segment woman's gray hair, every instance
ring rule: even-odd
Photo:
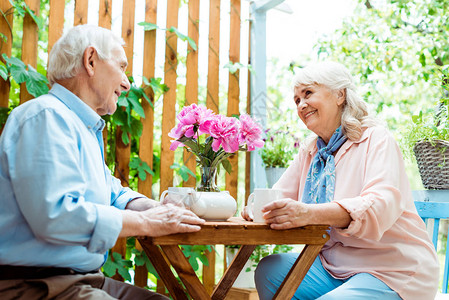
[[[293,81],[294,88],[300,85],[309,85],[318,84],[323,85],[334,91],[344,89],[346,92],[346,100],[343,107],[341,122],[343,131],[350,140],[358,140],[362,134],[362,128],[376,125],[377,121],[368,114],[368,110],[366,104],[356,91],[353,79],[347,68],[340,64],[335,62],[322,62],[313,64],[299,70]]]
[[[111,52],[115,47],[123,45],[123,40],[117,36],[110,30],[92,25],[79,25],[72,28],[61,37],[54,45],[49,56],[47,75],[50,85],[53,85],[57,80],[62,79],[72,78],[81,70],[83,62],[83,55],[86,48],[91,46],[95,48],[101,60],[111,59]]]

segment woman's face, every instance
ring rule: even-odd
[[[314,84],[315,85],[298,85],[294,90],[294,100],[297,107],[297,111],[298,115],[308,129],[312,131],[322,138],[327,144],[335,131],[341,124],[341,117],[343,106],[345,99],[345,91],[343,90],[332,91],[327,86]]]

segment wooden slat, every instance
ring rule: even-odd
[[[216,252],[212,247],[212,251],[205,251],[205,255],[209,263],[209,266],[203,265],[203,284],[206,290],[209,294],[212,294],[215,284],[216,261]]]
[[[245,202],[244,200],[245,206],[246,206],[251,190],[250,178],[251,174],[250,169],[251,171],[251,153],[247,152],[245,156]],[[251,76],[250,71],[248,68],[247,77],[247,108],[246,110],[249,115],[251,115]],[[250,34],[248,36],[248,66],[251,65],[251,34]],[[253,22],[248,22],[248,30],[249,34],[251,31],[251,23]]]
[[[243,245],[239,250],[237,254],[231,263],[231,267],[225,271],[225,273],[221,279],[219,283],[214,290],[211,298],[216,300],[220,299],[224,299],[229,290],[230,289],[245,265],[251,255],[256,247],[256,245]]]
[[[112,0],[100,0],[99,11],[99,19],[98,24],[101,28],[102,27],[110,29],[111,28],[112,18]]]
[[[150,104],[146,100],[142,100],[142,105],[145,115],[141,120],[143,127],[143,131],[140,140],[139,156],[142,161],[146,162],[151,168],[153,164],[153,142],[154,134],[153,130],[154,124],[154,111]],[[143,75],[150,80],[154,77],[155,69],[155,56],[156,34],[156,30],[145,32],[144,37]],[[156,24],[157,20],[157,0],[147,0],[145,4],[145,21]],[[152,198],[152,176],[147,176],[145,181],[139,179],[138,184],[138,191],[150,198]],[[144,282],[146,283],[148,279],[148,271],[145,266],[140,267],[136,267],[136,277],[140,283],[137,285],[142,286]],[[154,105],[154,94],[151,88],[147,88],[146,93],[148,97]]]
[[[124,49],[128,60],[127,74],[132,74],[133,68],[132,60],[133,54],[133,46],[134,24],[135,0],[123,0],[122,23],[122,37],[125,43]],[[121,180],[123,186],[129,186],[129,166],[130,156],[131,148],[130,150],[131,142],[125,145],[122,140],[122,132],[121,128],[117,128],[116,137],[116,169],[115,176]]]
[[[209,41],[208,64],[207,92],[206,106],[212,110],[217,113],[219,112],[219,50],[220,28],[220,0],[210,0],[209,23]]]
[[[88,0],[75,0],[74,22],[74,26],[80,25],[81,24],[85,24],[87,23],[88,13]]]
[[[150,243],[154,243],[160,245],[171,245],[175,244],[188,245],[205,245],[210,244],[213,240],[216,244],[233,245],[250,245],[273,244],[296,244],[299,236],[302,243],[313,245],[318,244],[323,244],[329,237],[327,232],[328,226],[324,225],[310,225],[302,227],[285,230],[271,230],[267,224],[244,221],[242,218],[231,218],[225,222],[206,222],[202,227],[201,231],[190,233],[181,233],[160,237],[149,237],[145,239]]]
[[[281,284],[273,298],[277,300],[292,299],[293,296],[307,272],[313,263],[323,246],[324,245],[306,245],[287,275],[285,280]]]
[[[231,0],[230,5],[230,38],[229,61],[233,63],[240,62],[240,17],[241,5],[240,0]],[[239,69],[234,73],[229,72],[228,98],[227,111],[227,115],[230,116],[239,114],[239,98],[240,94],[239,83]],[[229,157],[232,168],[231,174],[226,173],[226,189],[237,201],[238,181],[238,154]]]
[[[172,265],[176,271],[179,277],[184,284],[189,293],[193,299],[203,300],[201,299],[210,299],[210,297],[206,290],[199,280],[194,271],[192,267],[186,259],[180,248],[176,245],[166,245],[161,247],[164,252]]]
[[[177,56],[177,36],[173,33],[167,31],[166,36],[166,46],[164,71],[165,75],[164,81],[169,89],[164,95],[163,100],[162,125],[161,148],[160,185],[160,191],[165,191],[168,187],[173,185],[173,171],[170,167],[174,161],[174,152],[169,149],[170,143],[170,139],[168,136],[169,131],[175,126],[175,122],[176,112],[175,113],[176,102]],[[179,0],[167,0],[167,20],[166,27],[169,28],[178,26],[178,20]]]
[[[122,23],[122,37],[125,43],[124,48],[128,61],[127,73],[132,74],[133,68],[132,60],[133,54],[134,23],[135,4],[135,0],[123,0]],[[119,178],[123,186],[129,186],[129,167],[131,148],[131,142],[125,145],[122,140],[122,131],[120,127],[118,127],[116,133],[116,163],[115,176]],[[119,238],[112,251],[120,253],[124,257],[126,250],[126,238]],[[121,279],[120,277],[116,279]]]
[[[188,50],[186,62],[186,72],[185,105],[189,105],[198,102],[198,50],[194,51],[188,44]],[[191,0],[188,4],[188,13],[189,17],[188,26],[188,36],[193,39],[198,47],[199,35],[199,0]],[[196,172],[196,157],[190,152],[184,151],[183,157],[184,163],[195,175]],[[183,182],[183,186],[192,187],[196,186],[196,179],[190,175],[189,178],[186,182]]]
[[[48,43],[48,48],[47,53],[50,53],[53,46],[56,42],[63,34],[64,18],[65,1],[55,0],[50,0],[49,22]]]
[[[173,298],[173,299],[177,299],[186,300],[188,299],[184,291],[171,271],[170,267],[167,263],[158,246],[143,243],[142,246],[147,254],[155,269],[161,278],[163,278],[169,292]]]
[[[122,19],[122,37],[125,43],[124,49],[128,60],[127,74],[128,72],[131,76],[133,69],[133,56],[134,34],[135,8],[135,0],[123,0]]]
[[[29,14],[26,14],[23,21],[22,53],[22,60],[26,65],[30,65],[35,69],[37,65],[38,39],[38,30],[39,30],[37,25]],[[20,103],[23,103],[33,98],[33,96],[28,93],[24,82],[23,84],[22,82],[20,90]],[[34,11],[36,15],[39,15],[40,4],[40,0],[26,0],[27,5]]]
[[[139,156],[141,160],[147,163],[152,169],[153,163],[153,157],[154,121],[154,110],[146,100],[142,100],[142,104],[145,114],[145,118],[141,120],[143,127],[143,131],[140,140]],[[150,80],[155,76],[156,30],[146,31],[144,35],[143,75]],[[146,0],[145,17],[145,22],[157,23],[157,0]],[[138,186],[138,191],[150,198],[152,198],[152,176],[147,176],[145,182],[139,179]],[[151,88],[147,88],[146,93],[148,97],[154,105],[154,94]]]
[[[9,1],[0,1],[0,8],[3,12],[7,12],[11,13],[5,19],[2,15],[0,18],[0,31],[7,39],[6,43],[4,42],[0,43],[0,47],[1,53],[5,53],[9,57],[11,57],[12,40],[13,20],[13,15],[12,10],[10,10],[12,6]],[[9,101],[10,83],[9,81],[5,81],[0,76],[0,107],[9,107]],[[1,56],[0,59],[3,62],[5,62]]]
[[[102,27],[110,29],[111,27],[112,2],[112,0],[100,0],[99,11],[99,19],[98,24],[101,28]],[[105,146],[104,149],[104,155],[105,161],[107,164],[107,148],[108,130],[106,126],[102,132],[103,136],[103,141]]]

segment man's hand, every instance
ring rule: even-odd
[[[160,205],[144,211],[139,212],[127,210],[122,211],[123,215],[123,226],[119,237],[132,236],[150,236],[154,237],[177,233],[188,232],[195,232],[200,230],[205,221],[196,216],[193,212],[170,204]]]

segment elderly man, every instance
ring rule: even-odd
[[[193,232],[199,230],[204,221],[188,210],[172,205],[163,205],[127,188],[121,186],[119,180],[113,177],[104,163],[102,133],[104,122],[100,116],[114,113],[118,97],[131,86],[125,74],[127,62],[121,39],[108,30],[94,26],[82,25],[71,29],[55,44],[49,58],[48,77],[52,87],[49,93],[22,105],[12,111],[0,139],[0,233],[0,299],[167,299],[161,295],[104,277],[99,270],[105,261],[108,249],[114,245],[118,237],[138,236],[155,236],[181,232]]]

